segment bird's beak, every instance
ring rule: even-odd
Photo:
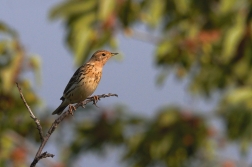
[[[112,56],[119,54],[117,53],[111,53]]]

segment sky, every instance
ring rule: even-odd
[[[213,99],[210,101],[203,100],[198,97],[194,97],[187,92],[187,81],[177,80],[175,76],[171,73],[165,82],[162,86],[157,86],[156,80],[160,70],[155,66],[153,53],[155,52],[155,46],[149,43],[124,36],[122,32],[117,34],[119,50],[112,50],[123,56],[123,60],[112,59],[105,65],[101,81],[97,89],[94,94],[115,93],[119,95],[118,99],[113,97],[101,100],[98,105],[102,107],[109,107],[115,104],[122,104],[128,107],[134,114],[143,115],[150,117],[154,116],[155,112],[162,107],[169,105],[177,105],[187,109],[204,111],[206,113],[214,107],[218,99]],[[43,100],[43,106],[51,108],[52,112],[60,103],[60,98],[67,83],[77,67],[74,64],[72,53],[69,50],[64,41],[65,31],[62,21],[53,21],[49,20],[48,15],[51,8],[60,2],[60,0],[49,1],[43,0],[37,0],[33,1],[27,0],[21,0],[17,1],[11,0],[0,0],[0,21],[3,21],[18,32],[22,43],[27,53],[37,55],[41,58],[42,84],[36,87],[36,91]],[[106,158],[99,158],[89,154],[82,159],[80,163],[84,162],[88,166],[97,166],[102,163],[104,167],[117,167],[119,162],[117,162],[117,152],[113,151]],[[233,147],[223,151],[226,156],[237,158],[239,154],[234,151],[237,147]],[[31,74],[26,75],[33,78]],[[141,31],[142,27],[137,27]],[[49,153],[51,149],[47,147]]]

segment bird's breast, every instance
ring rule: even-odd
[[[75,103],[80,102],[84,100],[89,96],[93,94],[93,93],[96,89],[100,81],[102,74],[102,73],[101,69],[93,67],[92,69],[89,69],[87,73],[86,72],[84,76],[81,77],[80,83],[79,81],[75,86],[75,88],[72,92],[71,90],[71,94],[69,94],[68,99],[70,102],[71,103]]]
[[[101,78],[101,72],[93,72],[92,75],[90,75],[86,77],[85,78],[82,83],[83,83],[83,88],[86,89],[95,90],[99,83]]]

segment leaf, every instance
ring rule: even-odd
[[[17,33],[7,25],[3,22],[0,21],[0,33],[4,33],[6,35],[10,35],[12,37],[17,37]]]
[[[225,36],[223,45],[223,49],[222,56],[225,62],[229,62],[234,55],[235,52],[244,32],[245,28],[245,24],[244,24],[246,20],[243,12],[239,12],[236,16],[235,18],[235,22],[233,26],[227,30]]]
[[[153,27],[157,26],[160,22],[164,13],[165,7],[164,3],[165,4],[164,0],[157,0],[153,1],[149,1],[149,9],[147,15],[147,23],[152,27]]]
[[[232,11],[237,3],[237,1],[235,0],[223,0],[221,1],[220,2],[220,10],[222,14],[227,14]]]
[[[252,88],[248,87],[240,87],[242,88],[238,88],[232,91],[226,96],[225,101],[229,103],[229,104],[236,105],[249,99],[251,99],[252,101]]]
[[[94,32],[89,29],[86,29],[86,31],[79,31],[78,33],[78,37],[76,33],[76,38],[74,39],[75,41],[74,40],[75,45],[74,49],[75,55],[75,64],[77,65],[81,65],[79,64],[84,62],[83,61],[86,57],[83,56],[88,54],[86,54],[86,53],[90,46],[90,41],[91,37]]]
[[[60,17],[64,19],[66,19],[74,15],[81,14],[85,14],[85,10],[86,11],[94,10],[97,6],[97,0],[84,0],[86,1],[80,0],[73,0],[69,1],[64,1],[66,2],[55,7],[50,11],[50,15],[48,16],[52,19],[55,19]]]
[[[16,80],[17,81],[18,74],[20,73],[21,63],[22,65],[23,56],[22,52],[14,51],[12,60],[11,60],[10,64],[0,71],[2,83],[1,87],[2,91],[6,93],[10,91],[12,91],[11,90],[13,86],[13,82],[14,84]]]
[[[98,14],[99,16],[99,20],[103,21],[107,19],[113,12],[116,4],[114,2],[116,1],[112,0],[107,0],[105,1],[100,1],[99,6]]]
[[[190,6],[190,1],[186,0],[175,0],[174,2],[176,6],[176,8],[178,12],[178,13],[182,14],[186,14],[188,10],[188,9]]]
[[[166,111],[168,112],[164,112],[158,116],[158,123],[159,127],[167,127],[175,123],[178,119],[178,114],[174,111]]]

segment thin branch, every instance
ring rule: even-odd
[[[26,101],[22,93],[21,89],[18,84],[18,83],[15,84],[17,85],[20,95],[20,96],[24,103],[30,113],[31,118],[33,119],[37,126],[41,140],[41,144],[32,163],[31,163],[30,167],[35,167],[39,160],[44,159],[42,158],[52,157],[53,159],[54,155],[46,152],[42,153],[41,153],[43,149],[51,135],[57,127],[67,116],[72,115],[75,110],[73,111],[70,109],[69,109],[58,117],[52,124],[45,136],[43,134],[42,128],[40,124],[40,121],[36,118]],[[104,98],[112,96],[114,96],[118,97],[118,95],[109,93],[110,94],[105,94],[93,96],[88,98],[82,102],[78,103],[74,106],[76,109],[81,106],[84,108],[86,107],[84,106],[92,101],[95,106],[97,102],[100,98]]]
[[[34,121],[36,123],[37,129],[38,129],[41,141],[43,141],[43,133],[42,126],[40,124],[40,120],[37,119],[33,113],[31,109],[27,103],[22,93],[21,89],[18,84],[18,83],[15,84],[17,85],[20,95],[20,96],[24,103],[30,114],[30,116]]]
[[[34,158],[34,159],[30,166],[32,167],[33,165],[35,167],[39,160],[44,159],[42,158],[52,157],[53,159],[54,155],[46,152],[45,152],[40,155]]]

